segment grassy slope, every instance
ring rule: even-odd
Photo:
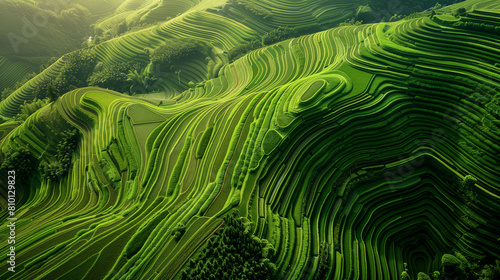
[[[0,68],[0,92],[3,88],[11,86],[22,79],[26,74],[34,71],[52,57],[57,57],[80,48],[87,37],[91,34],[90,25],[99,18],[106,17],[113,13],[120,1],[115,0],[97,1],[79,1],[68,3],[61,1],[45,1],[47,2],[6,0],[2,2],[2,8],[0,12],[0,55],[8,59],[10,68]]]
[[[100,60],[108,64],[132,60],[143,61],[147,60],[147,56],[144,52],[145,48],[153,49],[160,45],[163,41],[172,38],[185,38],[203,41],[213,48],[209,59],[186,64],[179,66],[182,73],[181,86],[179,86],[173,73],[164,73],[168,76],[163,87],[167,92],[173,93],[185,90],[189,81],[199,82],[206,78],[206,70],[199,66],[201,64],[207,66],[210,60],[219,63],[228,62],[223,52],[237,45],[249,40],[254,39],[268,31],[279,26],[291,26],[299,28],[307,28],[311,26],[324,27],[331,26],[343,20],[345,15],[352,15],[360,1],[341,1],[329,4],[323,13],[317,12],[326,5],[320,1],[300,2],[284,6],[284,11],[278,11],[275,1],[263,2],[262,7],[271,11],[276,11],[272,18],[264,21],[240,6],[228,5],[227,13],[220,14],[205,11],[209,8],[214,8],[225,6],[224,1],[206,0],[195,5],[185,13],[175,18],[142,30],[126,34],[94,46]],[[13,93],[11,97],[0,103],[0,115],[9,116],[15,115],[24,102],[33,98],[26,86]],[[42,73],[28,83],[38,83],[42,80],[51,79],[46,74]],[[143,8],[133,12],[136,17],[143,13]]]
[[[277,250],[275,261],[282,275],[294,280],[302,275],[311,278],[318,268],[320,243],[327,244],[329,279],[397,279],[406,262],[412,274],[437,268],[436,257],[451,251],[460,251],[472,256],[491,255],[498,258],[500,222],[496,216],[500,194],[497,163],[499,144],[498,92],[494,90],[500,82],[500,71],[493,64],[500,63],[499,36],[441,24],[450,16],[440,15],[432,19],[426,17],[392,23],[338,28],[286,41],[255,51],[220,69],[219,77],[201,83],[161,106],[154,102],[96,88],[84,88],[67,93],[55,103],[38,111],[16,129],[8,123],[2,125],[2,148],[28,145],[35,156],[41,156],[44,150],[43,140],[49,123],[58,115],[78,127],[83,136],[71,173],[60,183],[43,182],[28,194],[32,199],[18,210],[18,261],[24,265],[12,278],[27,279],[42,276],[48,279],[70,278],[75,275],[105,279],[121,278],[168,279],[175,276],[189,258],[222,222],[220,217],[235,206],[254,222],[253,233],[270,241]],[[194,11],[156,27],[127,35],[98,46],[100,58],[111,63],[169,36],[181,36],[179,30],[185,30],[184,36],[202,36],[223,50],[250,37],[260,31],[202,11]],[[226,20],[240,27],[221,37],[202,32],[194,25],[204,20],[208,31],[215,20]],[[478,179],[472,190],[478,195],[476,204],[460,191],[460,183],[467,174]],[[500,14],[477,11],[460,20],[489,21],[500,18]],[[212,126],[213,132],[201,158],[196,154],[204,134]],[[178,242],[170,233],[178,223],[187,224],[187,231]],[[141,244],[128,258],[125,254],[126,247]],[[163,217],[152,226],[147,223],[158,216]],[[48,71],[58,71],[56,63]]]
[[[25,60],[15,60],[9,59],[5,57],[0,57],[0,91],[8,87],[12,86],[18,81],[22,80],[27,74],[32,73],[38,70],[36,65]]]
[[[48,57],[61,55],[81,47],[81,44],[88,33],[88,28],[91,23],[90,11],[82,6],[79,7],[74,4],[64,4],[63,2],[53,1],[51,5],[47,5],[49,9],[30,1],[19,1],[7,0],[2,3],[2,8],[0,20],[1,27],[0,30],[1,39],[0,46],[0,53],[4,56],[11,56],[15,55],[27,57],[34,57],[43,56]],[[9,34],[21,37],[24,41],[14,48],[10,42],[9,38]]]

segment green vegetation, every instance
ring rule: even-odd
[[[48,98],[55,101],[59,95],[76,88],[87,86],[87,80],[96,64],[96,57],[94,51],[91,49],[85,49],[73,52],[63,57],[64,63],[54,80],[45,80],[42,82],[38,83],[32,91],[35,98],[41,99]]]
[[[319,257],[319,262],[318,266],[317,271],[314,278],[316,280],[325,279],[328,273],[331,269],[330,264],[330,259],[328,251],[328,247],[326,243],[322,243],[320,248]]]
[[[0,167],[0,170],[6,171],[7,170],[14,170],[20,174],[28,174],[32,173],[35,169],[35,158],[31,154],[28,148],[18,148],[16,149],[11,149],[7,150],[4,154],[4,158]]]
[[[146,225],[139,229],[139,230],[134,236],[127,244],[125,251],[127,258],[130,258],[137,253],[144,244],[146,242],[147,238],[151,233],[156,226],[163,220],[168,213],[168,211],[163,211],[149,221],[148,221]],[[164,198],[160,197],[159,196],[158,201],[160,201]]]
[[[37,74],[35,72],[33,73],[27,74],[23,79],[17,82],[11,87],[7,87],[3,89],[0,96],[1,98],[0,100],[4,100],[5,99],[9,96],[16,90],[26,83],[28,81],[34,78]]]
[[[455,255],[445,254],[442,256],[439,269],[429,274],[429,275],[423,272],[419,272],[417,276],[417,280],[453,280],[457,279],[472,280],[491,280],[500,279],[500,261],[498,260],[491,264],[484,264],[485,262],[481,260],[469,260],[459,253],[455,253]],[[408,269],[404,270],[401,275],[401,279],[405,279],[410,280],[411,278],[408,273]]]
[[[27,74],[20,80],[19,80],[9,87],[7,86],[2,89],[0,97],[0,101],[5,99],[10,96],[9,95],[22,86],[27,82],[32,79],[39,73],[40,73],[46,69],[57,61],[57,58],[53,57],[51,57],[48,61],[40,66],[40,71],[38,72],[32,72],[28,74]],[[7,71],[5,72],[10,74],[11,71]],[[9,78],[7,77],[0,77],[0,81],[1,79],[2,78]]]
[[[458,9],[455,15],[458,16],[465,16],[467,11],[464,7],[462,7]]]
[[[346,22],[339,23],[338,27],[349,26],[358,26],[363,24],[363,22],[358,20],[359,21],[355,21],[354,17],[349,20],[344,21]]]
[[[205,130],[198,145],[196,152],[196,157],[198,158],[202,158],[206,150],[212,136],[214,128],[215,127],[211,126]]]
[[[64,131],[60,135],[60,140],[57,145],[56,150],[55,156],[53,158],[41,162],[39,168],[41,173],[43,177],[54,181],[60,180],[67,174],[70,169],[72,165],[72,157],[78,145],[80,139],[80,135],[77,129],[69,129]]]
[[[92,72],[94,73],[89,77],[87,81],[89,86],[96,86],[113,90],[120,92],[127,92],[133,84],[129,83],[130,79],[128,79],[127,73],[134,71],[136,72],[141,67],[137,64],[127,62],[129,63],[118,63],[116,64],[103,66],[101,70]]]
[[[261,41],[259,40],[252,40],[252,41],[236,46],[228,51],[228,58],[231,62],[243,56],[249,52],[260,48],[263,46]]]
[[[500,183],[498,164],[500,160],[500,35],[500,2],[495,0],[469,0],[453,4],[429,2],[337,1],[312,1],[110,0],[104,4],[89,0],[84,6],[91,14],[77,50],[59,34],[46,37],[43,45],[66,50],[55,60],[44,48],[42,56],[0,53],[0,86],[5,93],[0,105],[0,185],[7,186],[6,170],[16,169],[16,273],[9,272],[8,254],[0,255],[0,279],[333,279],[497,280],[500,272]],[[8,191],[0,190],[0,218],[7,222]],[[0,236],[9,236],[9,228],[2,227]],[[8,253],[6,241],[1,249]]]
[[[240,218],[237,211],[235,211],[225,218],[225,225],[208,240],[207,245],[197,256],[189,261],[188,266],[181,274],[181,279],[253,279],[273,279],[276,269],[275,265],[270,260],[274,254],[274,248],[265,240],[261,240],[250,233],[248,229],[249,223]]]
[[[278,27],[278,28],[271,31],[267,33],[262,36],[262,41],[263,45],[270,45],[287,39],[292,38],[296,36],[296,32],[294,28],[284,27]]]
[[[190,58],[201,55],[203,56],[203,51],[204,49],[201,43],[193,41],[183,40],[168,40],[162,45],[155,49],[151,57],[152,68],[157,68],[164,72],[169,72],[175,69],[177,63]]]
[[[173,235],[175,240],[179,240],[182,236],[185,233],[186,229],[185,225],[182,223],[178,223],[174,229],[173,228],[172,235]]]
[[[435,9],[441,6],[446,6],[462,1],[458,0],[441,0],[437,1],[433,0],[408,1],[388,2],[384,0],[368,0],[368,6],[372,8],[377,15],[384,17],[386,21],[395,13],[406,16],[416,12]]]
[[[230,4],[244,7],[248,12],[264,20],[267,20],[271,19],[273,14],[268,10],[259,5],[253,1],[249,0],[229,0],[228,3]]]
[[[95,11],[92,6],[96,1],[74,1],[70,2],[62,1],[48,1],[44,2],[36,1],[9,1],[3,2],[0,20],[0,37],[4,40],[0,46],[0,54],[12,57],[16,56],[25,58],[28,57],[44,57],[59,56],[79,48],[89,30],[89,26],[94,18],[90,13]],[[109,7],[104,8],[100,7],[101,12],[106,11]],[[107,4],[113,6],[112,1],[108,1]]]
[[[73,52],[63,58],[65,62],[64,66],[61,69],[59,74],[56,78],[56,82],[65,86],[70,86],[81,87],[86,86],[86,81],[95,66],[96,62],[96,57],[95,52],[91,49],[84,49],[77,51]]]
[[[15,117],[17,120],[24,121],[31,115],[48,104],[49,104],[51,99],[47,98],[42,100],[36,99],[29,103],[25,102],[21,107],[20,113]]]
[[[249,42],[236,46],[227,51],[229,61],[233,62],[235,60],[243,56],[249,52],[260,48],[266,45],[271,45],[297,36],[297,32],[294,28],[284,27],[279,27],[268,32],[261,37],[261,40],[253,40]]]

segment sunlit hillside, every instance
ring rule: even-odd
[[[330,1],[316,0],[286,1],[215,0],[165,1],[65,1],[42,28],[15,53],[10,42],[0,44],[0,157],[1,279],[339,279],[500,280],[500,2],[492,0],[441,1],[397,1],[391,4],[373,0]],[[0,19],[0,38],[23,28],[23,20],[46,8],[39,1],[3,0],[12,13]]]

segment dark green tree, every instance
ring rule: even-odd
[[[489,264],[484,266],[479,275],[479,276],[478,280],[500,280],[500,261],[497,260],[495,264],[493,265]]]
[[[185,232],[186,231],[186,227],[183,223],[179,223],[174,229],[172,233],[173,236],[174,234],[174,239],[178,241],[182,236]]]
[[[164,44],[156,49],[155,50],[151,57],[151,60],[153,68],[165,72],[170,72],[175,66],[175,64],[180,63],[185,60],[194,57],[203,55],[203,57],[206,56],[206,51],[202,43],[197,41],[189,40],[182,40],[174,39],[168,41]]]
[[[407,263],[404,263],[404,271],[401,273],[400,278],[402,280],[409,280],[411,279],[408,272]]]
[[[59,89],[54,86],[53,83],[48,83],[47,86],[47,90],[46,97],[51,101],[55,101],[60,95]]]
[[[24,104],[20,106],[20,113],[14,118],[17,120],[23,121],[25,120],[31,115],[51,102],[50,101],[49,99],[45,99],[41,100],[35,98],[32,102],[29,102],[25,101]]]
[[[237,211],[225,218],[225,225],[214,235],[208,240],[206,245],[196,257],[188,262],[186,269],[181,272],[181,279],[247,279],[252,280],[273,279],[275,276],[276,268],[271,259],[274,253],[272,246],[265,240],[261,240],[251,234],[249,230],[248,225],[243,218],[240,218]]]
[[[132,83],[128,78],[128,73],[132,71],[136,71],[140,69],[140,66],[141,65],[129,62],[119,63],[108,66],[103,66],[101,70],[95,72],[87,79],[89,86],[97,86],[102,88],[106,88],[120,92],[124,92],[128,91]]]
[[[441,279],[445,280],[466,279],[465,277],[465,273],[458,258],[452,255],[448,254],[444,254],[442,257],[441,263]]]
[[[9,149],[5,154],[4,160],[0,167],[0,170],[14,170],[18,174],[22,174],[27,175],[32,173],[36,168],[37,163],[35,158],[33,157],[28,149],[24,147],[20,147],[15,149]]]
[[[61,140],[57,143],[56,153],[54,157],[48,158],[42,161],[39,166],[39,170],[41,171],[43,177],[51,180],[52,181],[58,181],[62,179],[68,172],[72,165],[71,160],[73,155],[77,148],[79,142],[80,136],[80,132],[75,128],[71,128],[73,129],[68,129],[62,132],[60,135]]]
[[[431,280],[431,278],[426,274],[422,272],[419,272],[417,276],[417,280]]]
[[[270,45],[287,39],[295,37],[297,34],[294,28],[284,27],[277,27],[279,28],[270,31],[262,36],[262,44],[265,45]]]

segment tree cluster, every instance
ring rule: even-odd
[[[271,262],[270,258],[274,255],[274,248],[265,240],[260,240],[249,232],[249,228],[243,223],[243,219],[239,217],[238,212],[235,211],[225,219],[225,225],[214,235],[208,240],[207,245],[198,256],[189,261],[187,269],[183,270],[181,275],[181,279],[197,279],[201,280],[212,279],[235,279],[248,280],[253,279],[258,280],[269,279],[273,279],[276,269],[275,265]]]
[[[459,190],[463,195],[467,203],[472,203],[477,201],[477,194],[475,191],[475,186],[473,186],[477,183],[477,179],[471,175],[467,175],[464,179],[460,186]]]
[[[93,37],[92,41],[85,41],[83,44],[84,47],[100,44],[113,38],[119,36],[132,29],[127,23],[126,21],[121,21],[121,22],[112,26],[112,28],[105,30],[98,25],[91,25],[91,29],[93,32]],[[141,26],[137,30],[142,29],[145,27]]]
[[[205,52],[204,48],[202,44],[198,42],[190,40],[181,40],[175,39],[173,40],[168,40],[167,42],[156,49],[155,50],[151,57],[151,62],[154,69],[158,69],[164,72],[168,72],[175,68],[175,65],[183,60],[197,56]]]
[[[359,26],[363,24],[363,20],[356,20],[354,17],[352,18],[338,24],[339,27],[350,26]]]
[[[50,98],[52,102],[60,95],[77,88],[87,86],[87,79],[92,73],[97,61],[95,53],[92,49],[81,49],[83,50],[78,50],[69,54],[64,57],[64,63],[56,79],[45,79],[44,81],[37,84],[33,91],[34,96],[39,99]]]
[[[48,98],[41,100],[35,98],[33,101],[29,102],[25,101],[23,105],[21,105],[20,109],[20,113],[16,115],[15,119],[18,120],[23,121],[25,120],[36,111],[50,103],[50,101]]]
[[[275,43],[280,42],[287,39],[295,37],[297,34],[294,28],[286,27],[279,27],[263,35],[262,40],[262,44],[267,45],[271,45]]]
[[[97,86],[102,88],[106,88],[120,92],[127,92],[132,84],[127,78],[127,73],[139,69],[140,67],[137,63],[126,62],[124,63],[119,63],[108,66],[104,66],[100,71],[96,71],[89,77],[87,81],[89,86]]]
[[[261,41],[259,40],[252,40],[252,41],[236,46],[229,50],[228,51],[228,57],[229,61],[233,61],[241,57],[247,53],[253,50],[261,48],[263,46]]]
[[[94,68],[97,62],[95,53],[93,49],[82,49],[71,53],[64,57],[65,62],[56,80],[60,80],[61,83],[68,85],[72,85],[78,87],[82,87],[86,86],[86,82],[88,77],[92,74]],[[62,89],[61,92],[65,92]]]
[[[439,271],[435,271],[429,275],[425,273],[421,272],[418,273],[417,280],[454,280],[458,279],[465,280],[500,280],[500,261],[496,260],[495,264],[485,264],[479,260],[470,260],[459,253],[455,253],[455,255],[448,254],[444,254],[441,259],[441,266]],[[411,280],[408,270],[405,263],[405,269],[401,275],[401,280]]]
[[[460,21],[453,24],[454,28],[455,27],[472,30],[476,31],[489,33],[496,34],[500,34],[500,26],[481,23],[465,21]]]
[[[186,231],[186,227],[183,223],[179,223],[174,229],[172,233],[173,236],[174,234],[174,239],[178,241],[182,236],[185,232]]]
[[[330,270],[329,259],[328,246],[324,243],[322,243],[320,248],[319,255],[319,259],[318,268],[316,273],[314,277],[314,280],[319,280],[328,278],[327,277],[327,275]]]
[[[389,21],[391,22],[403,19],[410,19],[422,17],[422,12],[433,11],[432,17],[436,13],[435,11],[445,6],[463,1],[464,0],[440,0],[438,4],[435,0],[405,1],[396,1],[376,0],[368,0],[366,4],[359,6],[354,17],[341,24],[340,22],[339,26],[357,25],[357,23],[372,23]]]
[[[3,155],[5,156],[3,162],[0,167],[0,170],[15,170],[17,174],[25,174],[27,175],[32,173],[32,171],[36,169],[36,160],[31,154],[28,148],[20,147],[16,149],[10,149]]]
[[[389,20],[390,17],[395,14],[406,16],[416,12],[421,12],[427,10],[433,9],[436,5],[437,0],[430,0],[408,1],[397,1],[393,2],[385,0],[370,0],[366,3],[372,8],[374,15],[378,15],[373,18],[373,20],[363,22],[369,23],[382,20],[383,21]],[[453,4],[461,0],[441,0],[438,1],[440,5],[445,6]],[[382,19],[378,18],[382,16]]]
[[[135,69],[129,71],[126,75],[127,86],[129,86],[128,90],[129,94],[144,93],[159,90],[159,85],[158,81],[163,77],[167,76],[167,74],[163,73],[159,70],[160,66],[158,64],[156,67],[157,71],[148,71],[147,68],[142,70]],[[180,71],[175,71],[176,74],[180,74]]]
[[[467,12],[465,8],[463,7],[461,8],[459,8],[455,14],[455,16],[465,16]]]
[[[234,47],[227,52],[228,58],[231,62],[243,56],[249,52],[260,48],[266,45],[271,45],[278,42],[295,37],[298,35],[296,30],[294,28],[286,27],[278,27],[265,34],[258,40],[254,40]]]
[[[231,5],[240,6],[252,14],[265,20],[266,20],[272,17],[272,12],[258,5],[251,1],[245,0],[230,0],[228,3]]]
[[[52,181],[57,181],[61,179],[66,174],[67,174],[72,164],[71,161],[72,156],[78,145],[80,138],[80,132],[75,128],[71,128],[73,129],[68,129],[62,132],[60,136],[61,140],[58,143],[55,156],[50,160],[46,160],[42,161],[39,167],[43,177],[51,180]]]

